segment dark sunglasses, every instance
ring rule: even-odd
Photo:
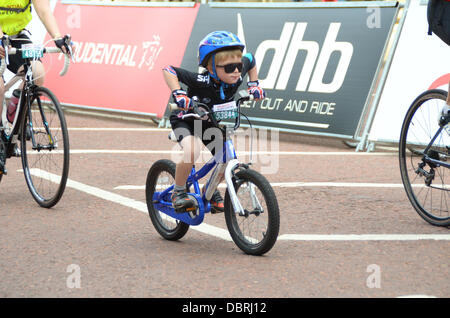
[[[241,72],[243,67],[243,63],[241,62],[239,63],[232,63],[224,65],[216,65],[216,67],[223,67],[226,74],[227,73],[233,73],[235,71],[236,67],[240,73]]]

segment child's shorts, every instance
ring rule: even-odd
[[[178,115],[181,111],[173,111],[169,119],[172,129],[179,143],[182,139],[187,136],[196,136],[200,138],[205,146],[210,150],[213,156],[217,147],[223,147],[223,138],[221,130],[206,120],[201,120],[190,118],[181,119]],[[221,138],[216,141],[217,138]]]

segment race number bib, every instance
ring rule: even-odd
[[[227,103],[215,105],[213,107],[213,113],[216,120],[220,120],[233,119],[237,118],[238,114],[238,111],[235,100]]]
[[[43,57],[43,47],[42,45],[28,44],[24,44],[21,46],[22,52],[22,58],[30,58],[35,59]]]

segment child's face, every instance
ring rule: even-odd
[[[231,73],[227,73],[225,69],[233,68],[232,66],[230,67],[231,66],[226,67],[226,65],[231,64],[240,64],[240,68],[242,71],[242,63],[241,58],[240,58],[236,56],[234,57],[228,57],[222,61],[217,63],[216,64],[216,68],[217,76],[218,76],[220,80],[227,84],[234,84],[239,80],[241,75],[241,71],[237,68],[239,67],[234,67],[234,69]]]

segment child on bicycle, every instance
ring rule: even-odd
[[[10,45],[19,49],[22,44],[32,43],[29,37],[30,32],[25,29],[32,19],[31,3],[47,31],[54,41],[56,46],[60,48],[65,53],[70,53],[69,45],[66,40],[68,36],[62,37],[56,20],[50,8],[49,0],[0,0],[0,37],[1,41],[0,50],[0,58],[5,58],[5,44],[10,41]],[[8,69],[15,74],[18,73],[25,61],[19,53],[8,57],[9,59]],[[45,71],[40,59],[33,64],[33,71],[37,86],[43,85]],[[0,79],[0,128],[4,127],[1,117],[5,92],[4,81]],[[12,155],[16,156],[20,156],[20,152],[16,144]]]
[[[183,159],[176,164],[175,186],[172,198],[172,204],[176,211],[184,211],[194,206],[194,202],[186,195],[186,181],[191,171],[192,166],[199,155],[199,150],[202,142],[214,155],[214,148],[208,147],[215,139],[204,138],[203,133],[213,124],[206,120],[193,120],[192,117],[183,119],[181,117],[190,111],[193,96],[197,96],[201,102],[207,105],[212,109],[214,105],[220,105],[234,100],[235,94],[242,83],[244,76],[248,73],[249,79],[247,84],[249,94],[253,95],[255,101],[265,98],[265,92],[259,85],[257,74],[257,69],[254,56],[250,53],[243,55],[244,45],[235,34],[227,31],[216,31],[207,35],[199,44],[198,53],[199,65],[205,68],[204,72],[200,74],[172,66],[168,66],[162,70],[166,82],[172,92],[173,99],[179,108],[170,114],[171,127],[183,151]],[[211,213],[219,213],[224,211],[223,198],[217,189],[211,199]],[[187,90],[182,90],[181,83],[187,86]],[[201,127],[201,131],[195,131],[194,127]]]

